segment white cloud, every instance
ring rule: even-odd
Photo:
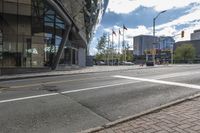
[[[190,35],[194,30],[199,29],[200,29],[200,22],[193,22],[196,20],[200,20],[200,17],[198,17],[200,13],[200,7],[198,8],[195,7],[195,10],[191,9],[191,11],[186,15],[180,17],[175,20],[172,21],[161,25],[157,25],[156,28],[156,35],[159,36],[175,36],[176,41],[190,40]],[[129,44],[132,44],[132,39],[134,36],[141,35],[152,35],[152,27],[147,27],[143,25],[140,25],[135,28],[128,28],[128,29],[125,33],[125,40],[129,42]],[[189,26],[185,28],[185,29],[178,30],[177,31],[175,27],[180,25],[182,24],[186,24]],[[185,32],[185,37],[183,38],[178,34],[180,34],[182,30],[186,31]],[[114,35],[114,41],[116,45],[118,42],[117,37],[118,39],[118,35],[115,37]],[[112,32],[112,28],[107,28],[109,29],[105,29],[105,31],[110,33]],[[119,26],[114,26],[114,30],[118,32]]]
[[[146,29],[148,28],[143,25],[138,25],[140,26],[136,26],[138,27],[133,29],[129,28],[127,31],[127,36],[130,36],[128,37],[132,36],[136,36],[144,34],[150,34],[150,33],[149,29]]]
[[[196,2],[200,3],[200,1],[198,0],[170,0],[172,1],[166,0],[109,0],[109,2],[107,10],[112,11],[116,13],[131,13],[129,12],[133,11],[140,6],[151,7],[158,11],[167,10],[174,8],[177,8],[184,7],[190,4],[191,3]]]
[[[196,10],[191,12],[186,15],[182,16],[179,18],[168,23],[158,26],[157,28],[161,28],[165,27],[178,25],[183,24],[189,24],[193,21],[199,19],[200,19],[199,15],[200,13],[200,6],[198,10],[197,8]]]
[[[190,39],[190,35],[194,30],[199,29],[200,29],[200,22],[195,22],[195,20],[200,20],[200,15],[199,17],[200,11],[200,6],[195,6],[189,10],[186,11],[187,14],[169,22],[164,24],[158,25],[156,25],[156,35],[158,36],[175,36],[175,39],[177,41],[189,40]],[[200,3],[200,0],[173,0],[169,5],[169,1],[157,0],[109,0],[108,10],[112,11],[116,13],[128,13],[134,10],[139,6],[152,7],[156,10],[158,11],[187,6],[187,5],[191,3],[196,2]],[[152,29],[152,27],[147,27],[143,25],[140,25],[135,28],[132,28],[128,27],[128,29],[125,33],[125,39],[130,45],[132,48],[133,38],[134,36],[141,35],[151,35],[153,34]],[[110,40],[112,40],[112,28],[117,34],[117,35],[113,37],[115,47],[117,47],[118,43],[119,36],[118,33],[120,27],[116,25],[115,26],[105,29],[104,28],[104,32],[110,33]],[[89,49],[92,56],[93,55],[97,53],[97,49],[93,47]],[[188,27],[178,30],[176,30],[176,26],[185,25],[185,23]],[[182,39],[180,35],[177,34],[180,34],[182,30],[186,31],[185,32],[185,37],[183,38]],[[92,46],[96,45],[96,43],[97,39],[92,39],[94,40]],[[121,41],[122,41],[122,36],[120,37]],[[122,33],[122,29],[121,27],[121,31]]]
[[[148,34],[151,32],[143,25],[138,26],[137,28],[131,29],[133,28],[128,28],[128,30],[124,30],[124,34],[125,38],[124,38],[126,42],[128,42],[130,47],[133,48],[132,43],[133,45],[133,37],[139,35],[144,34]],[[109,34],[110,39],[110,43],[112,43],[112,38],[113,40],[114,46],[117,50],[119,43],[119,28],[121,32],[120,39],[120,44],[122,47],[123,35],[123,31],[122,27],[120,27],[116,25],[114,26],[112,27],[114,28],[108,28],[104,29],[105,32]],[[117,34],[112,36],[112,30],[116,31],[114,32]]]
[[[187,28],[184,29],[185,34],[184,38],[181,38],[180,35],[175,38],[176,40],[177,41],[190,40],[190,36],[192,32],[193,33],[194,30],[200,29],[200,23],[194,23],[192,24]],[[181,32],[182,31],[179,31],[179,35]]]
[[[99,51],[95,48],[91,47],[90,50],[90,55],[94,55]]]
[[[192,30],[200,29],[200,25],[199,22],[195,22],[196,20],[200,20],[200,15],[199,17],[200,11],[200,7],[196,8],[195,6],[195,10],[191,9],[191,12],[190,12],[186,15],[179,17],[179,18],[168,23],[163,24],[158,26],[155,27],[157,27],[156,30],[160,30],[157,33],[157,35],[161,35],[165,34],[173,36],[176,35],[180,34],[182,30],[186,31],[185,32],[185,36],[184,38],[180,38],[180,36],[177,36],[176,39],[177,41],[184,40],[189,40],[190,38],[190,34],[194,31]],[[178,30],[180,31],[175,30],[175,26],[181,25],[182,24],[187,24],[188,26],[188,27],[184,29]]]
[[[200,29],[200,23],[199,21],[195,22],[196,20],[200,20],[200,15],[199,17],[200,11],[200,7],[193,7],[188,14],[180,17],[170,22],[164,24],[158,25],[156,27],[156,35],[159,36],[174,36],[176,41],[190,40],[190,34],[193,33],[194,30],[199,29]],[[147,27],[143,25],[141,25],[136,28],[129,28],[129,29],[126,34],[126,36],[128,36],[127,40],[131,41],[129,38],[133,36],[142,35],[140,34],[147,35],[152,35],[153,33],[152,27]],[[183,29],[177,30],[176,31],[176,26],[187,24],[189,26]],[[181,38],[180,34],[182,30],[186,31],[185,32],[185,34],[184,38]]]

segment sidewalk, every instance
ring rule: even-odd
[[[81,74],[85,73],[100,72],[105,72],[119,70],[126,70],[137,69],[146,68],[146,66],[133,65],[131,66],[99,66],[87,67],[74,70],[58,71],[54,71],[48,72],[36,73],[24,74],[10,75],[0,76],[0,80],[8,80],[13,79],[28,78],[37,77],[54,76],[62,75],[73,74]],[[161,67],[159,66],[154,66],[157,67]]]
[[[200,97],[187,101],[181,103],[164,109],[162,109],[156,112],[148,114],[132,120],[119,124],[107,129],[96,132],[97,133],[200,133]]]

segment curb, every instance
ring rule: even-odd
[[[131,70],[146,69],[148,68],[153,69],[160,68],[171,67],[173,66],[168,65],[170,66],[166,66],[152,67],[143,67],[139,68],[141,67],[135,68],[123,69],[115,70],[99,71],[98,71],[82,72],[78,73],[58,74],[52,74],[36,75],[24,76],[14,77],[0,78],[0,81],[7,81],[12,80],[27,79],[31,78],[46,77],[60,76],[69,75],[74,75],[81,74],[96,73],[108,72],[117,71],[122,71],[122,70],[126,71]]]
[[[52,73],[52,75],[48,74],[44,75],[37,75],[33,76],[35,75],[30,76],[26,76],[14,77],[4,78],[0,78],[0,81],[7,81],[14,80],[27,79],[33,78],[44,77],[49,77],[58,76],[67,75],[65,74],[57,74],[53,75]]]
[[[116,120],[117,121],[110,122],[104,125],[93,128],[88,129],[80,132],[78,133],[92,133],[103,130],[107,129],[122,123],[132,120],[136,119],[145,115],[147,115],[153,113],[157,111],[159,111],[166,108],[179,104],[183,102],[187,102],[186,101],[194,99],[200,97],[200,93],[196,94],[194,94],[185,98],[182,98],[171,102],[160,106],[158,107],[153,108],[146,111],[144,111],[140,113],[130,116]]]

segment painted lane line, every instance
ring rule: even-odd
[[[180,77],[192,75],[200,74],[200,72],[198,71],[190,71],[186,72],[183,72],[173,73],[161,75],[153,76],[153,77],[153,79],[162,79],[169,78]],[[150,77],[148,78],[151,78],[152,76]]]
[[[139,81],[147,82],[161,84],[169,85],[174,86],[184,87],[189,88],[196,89],[200,89],[200,86],[198,85],[189,84],[183,83],[173,82],[169,81],[165,81],[153,79],[148,79],[142,78],[132,77],[126,76],[116,75],[112,77],[118,78],[127,79]]]
[[[139,81],[130,81],[132,82],[127,82],[115,84],[101,86],[95,87],[86,88],[82,89],[75,90],[65,91],[58,93],[50,93],[41,95],[37,95],[25,97],[10,99],[6,100],[2,100],[1,99],[0,104],[2,103],[6,103],[10,102],[19,101],[31,99],[41,98],[42,97],[46,97],[53,96],[61,94],[66,94],[78,92],[93,90],[95,90],[103,88],[112,87],[117,86],[130,84],[138,82]]]
[[[50,93],[41,95],[37,95],[25,97],[10,99],[6,100],[2,100],[1,99],[0,104],[2,103],[6,103],[10,102],[26,100],[30,99],[34,99],[38,98],[45,97],[53,96],[61,94],[66,94],[80,92],[92,90],[97,90],[103,88],[113,87],[116,86],[125,85],[141,82],[148,82],[160,84],[164,84],[168,85],[184,87],[196,89],[200,89],[200,86],[196,85],[182,83],[166,81],[159,80],[153,79],[148,79],[132,77],[127,76],[115,75],[116,76],[112,76],[116,78],[121,78],[125,79],[134,80],[134,81],[119,83],[115,84],[112,84],[100,86],[87,88],[74,90],[65,91],[58,93]]]
[[[85,91],[94,90],[98,90],[98,89],[111,87],[125,85],[136,83],[139,81],[131,81],[129,82],[125,82],[116,84],[112,84],[101,86],[87,88],[76,90],[67,91],[61,92],[63,94],[67,94],[72,93]]]
[[[8,88],[13,89],[24,88],[28,87],[32,87],[44,85],[58,84],[63,83],[72,82],[79,81],[83,81],[93,79],[103,79],[107,77],[108,76],[103,76],[105,77],[93,78],[83,78],[81,79],[67,80],[51,81],[46,82],[42,83],[28,84],[27,85],[11,86]],[[189,75],[200,74],[200,72],[196,71],[191,71],[187,72],[181,72],[169,74],[160,75],[151,77],[148,78],[159,79],[169,78],[178,77],[185,76]]]
[[[78,79],[70,80],[66,80],[52,81],[40,83],[30,84],[19,86],[11,86],[8,88],[15,89],[29,87],[33,87],[37,86],[46,85],[56,84],[65,83],[79,81],[83,81],[93,79],[94,80],[99,79],[103,79],[107,77],[93,78],[95,77],[91,78],[86,78]]]
[[[48,94],[38,95],[25,97],[10,99],[6,100],[2,100],[1,99],[0,104],[2,103],[6,103],[16,101],[20,101],[29,99],[33,99],[38,98],[50,96],[58,95],[60,93],[52,93]]]

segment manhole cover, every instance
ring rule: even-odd
[[[45,90],[51,92],[56,92],[60,89],[58,89],[57,86],[44,86],[43,84],[42,90]]]

